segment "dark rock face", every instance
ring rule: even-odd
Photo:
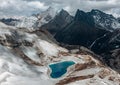
[[[116,19],[118,20],[119,24],[120,22],[120,17]]]
[[[83,22],[89,24],[90,26],[94,26],[95,25],[94,18],[90,15],[87,13],[85,13],[85,12],[78,9],[75,16],[74,21]]]
[[[104,62],[113,69],[120,73],[120,47],[119,49],[115,49],[108,52],[104,53],[101,54],[103,62]]]
[[[113,31],[115,29],[120,28],[120,23],[117,18],[116,18],[113,16],[109,14],[107,14],[99,10],[94,10],[96,9],[92,10],[93,11],[87,13],[92,16],[93,16],[95,23],[97,26],[102,27],[107,30]]]
[[[53,19],[48,23],[42,26],[40,29],[46,29],[51,33],[54,35],[55,34],[58,32],[64,27],[68,24],[73,20],[73,17],[70,15],[69,14],[67,11],[63,10],[61,10],[55,17],[54,19]]]
[[[109,14],[107,14],[99,10],[94,9],[90,12],[86,12],[79,10],[77,10],[77,12],[73,20],[73,17],[69,15],[69,13],[64,10],[61,10],[60,13],[57,14],[54,19],[53,19],[48,23],[42,26],[41,29],[46,29],[51,33],[54,35],[58,32],[62,30],[62,32],[65,28],[65,30],[72,25],[73,27],[73,22],[77,22],[78,20],[79,24],[81,21],[82,25],[84,22],[85,26],[87,22],[88,26],[93,26],[95,29],[95,27],[98,28],[109,31],[112,31],[118,28],[120,28],[120,23],[118,19],[113,16]],[[81,27],[80,29],[82,29]]]
[[[69,24],[62,30],[55,35],[55,39],[56,38],[58,42],[60,42],[73,45],[80,45],[87,46],[87,47],[91,45],[93,41],[102,36],[106,33],[108,32],[108,31],[102,28],[102,29],[95,26],[94,18],[87,13],[86,13],[82,11],[78,10],[73,21]]]
[[[120,72],[120,62],[119,64],[120,60],[120,29],[118,29],[110,33],[105,34],[105,35],[100,38],[99,38],[92,44],[91,49],[91,50],[100,55],[101,55],[101,58],[103,61],[104,62],[109,66],[115,70],[119,72]]]
[[[91,51],[92,50],[97,53],[110,52],[108,51],[114,50],[120,48],[120,29],[118,29],[113,32],[108,33],[106,34],[100,38],[99,38],[94,42],[93,43],[91,47]]]
[[[4,19],[0,19],[0,21],[6,24],[6,25],[15,26],[17,21],[18,22],[21,20],[9,18],[8,19],[2,18]]]

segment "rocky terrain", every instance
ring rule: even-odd
[[[102,63],[102,62],[95,58],[96,56],[89,53],[89,51],[82,47],[80,47],[81,50],[76,51],[78,50],[72,49],[74,50],[69,50],[58,45],[55,39],[45,30],[39,30],[33,31],[25,30],[10,26],[8,26],[2,23],[0,23],[0,73],[0,85],[78,85],[82,84],[83,85],[120,85],[120,77],[119,73],[116,72]],[[50,75],[50,70],[49,65],[53,63],[60,62],[63,61],[73,61],[76,63],[67,69],[67,73],[61,77],[56,79],[51,78]]]
[[[72,23],[70,22],[74,19],[73,18],[68,12],[63,9],[51,20],[51,21],[46,24],[45,24],[39,28],[41,29],[45,29],[49,31],[50,33],[54,35],[58,32],[60,32],[63,28],[64,30],[64,28],[67,24]]]
[[[102,56],[102,58],[108,65],[109,66],[118,71],[119,73],[120,71],[120,63],[119,65],[120,57],[120,29],[118,29],[113,32],[109,33],[102,37],[96,40],[91,46],[91,50],[92,50],[98,54]]]

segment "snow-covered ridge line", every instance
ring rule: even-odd
[[[40,27],[45,24],[49,22],[49,21],[55,17],[56,13],[56,11],[51,7],[50,6],[47,10],[42,12],[38,14],[34,14],[33,16],[28,17],[24,17],[20,19],[20,23],[19,21],[16,26],[19,27],[33,28],[36,29],[39,27]]]

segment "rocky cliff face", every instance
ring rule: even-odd
[[[61,10],[50,22],[42,26],[40,29],[46,29],[47,30],[54,35],[61,30],[68,24],[71,23],[72,19],[73,21],[73,17],[70,15],[69,14],[67,11],[63,10]]]
[[[96,10],[94,9],[90,12],[88,12],[89,16],[90,14],[94,19],[96,25],[102,27],[107,30],[112,31],[115,29],[120,28],[120,23],[117,18],[116,18],[113,16],[109,14],[107,14],[99,10]]]
[[[119,62],[120,60],[119,56],[120,58],[119,54],[120,46],[120,30],[118,29],[113,32],[109,33],[102,37],[98,39],[94,42],[93,43],[91,47],[91,51],[92,50],[102,56],[101,58],[105,61],[103,62],[105,62],[111,67],[118,71],[119,71],[120,66]]]
[[[120,24],[118,19],[117,19],[111,15],[105,13],[99,10],[93,10],[90,12],[86,12],[79,10],[77,10],[76,14],[73,21],[70,23],[66,25],[66,27],[60,31],[55,35],[55,38],[60,42],[69,44],[74,45],[81,45],[88,46],[94,41],[98,38],[102,37],[103,35],[104,37],[104,34],[112,32],[116,29],[119,29],[120,28]],[[64,35],[64,39],[63,37]]]
[[[106,33],[110,31],[107,31],[107,30],[97,27],[96,26],[94,20],[94,18],[83,11],[78,10],[73,21],[65,27],[66,28],[58,32],[55,36],[56,40],[58,40],[58,42],[60,42],[73,45],[77,45],[90,46],[93,41],[102,36]]]

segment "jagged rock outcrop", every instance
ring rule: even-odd
[[[71,22],[73,19],[73,17],[66,11],[62,9],[50,22],[42,26],[40,29],[45,29],[49,31],[50,33],[54,35],[67,25],[67,24],[71,23]]]
[[[120,63],[119,65],[120,59],[119,51],[120,47],[120,29],[118,29],[113,32],[109,33],[104,36],[100,38],[99,38],[94,42],[93,43],[91,47],[91,50],[100,55],[101,55],[101,59],[103,59],[103,60],[107,65],[120,72],[119,68],[120,70]]]
[[[73,21],[69,24],[63,29],[58,32],[55,36],[55,39],[59,42],[60,42],[73,45],[77,45],[90,46],[93,41],[102,36],[108,32],[110,32],[106,30],[95,26],[94,18],[83,11],[78,10]]]
[[[15,26],[16,26],[17,22],[21,21],[18,19],[6,18],[8,19],[4,18],[2,19],[0,19],[0,21],[6,24],[6,25]]]
[[[120,24],[117,18],[116,18],[109,14],[107,14],[99,10],[96,10],[94,9],[90,12],[86,12],[79,10],[77,10],[76,14],[73,21],[67,25],[57,33],[56,33],[55,37],[58,42],[60,42],[73,45],[83,45],[88,47],[93,42],[98,38],[102,37],[103,35],[104,37],[104,34],[112,32],[116,29],[119,29],[120,28]]]
[[[94,10],[90,10],[92,11],[87,13],[92,16],[93,16],[94,20],[96,25],[110,31],[113,31],[115,29],[120,28],[120,23],[117,18],[116,19],[113,15],[107,14],[99,10],[95,9],[92,9]]]

